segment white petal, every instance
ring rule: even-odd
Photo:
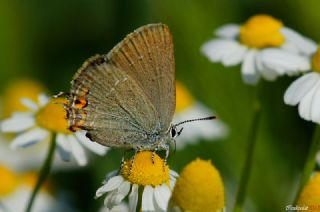
[[[262,55],[259,53],[257,53],[256,56],[256,67],[259,72],[263,78],[269,81],[274,81],[279,75],[278,73],[273,70],[271,70],[263,64],[261,57]]]
[[[317,123],[320,124],[320,82],[319,85],[318,85],[314,94],[312,98],[311,113],[311,119],[312,121]]]
[[[116,195],[114,200],[115,204],[119,204],[128,194],[130,190],[130,184],[131,186],[130,182],[126,181],[124,181],[119,187],[117,191],[117,195]]]
[[[280,50],[281,49],[288,52],[295,54],[299,54],[301,53],[299,48],[297,46],[290,42],[285,42],[284,44],[280,46]]]
[[[177,180],[175,179],[179,177],[178,173],[174,172],[176,171],[170,170],[170,188],[173,189],[175,185],[176,181]]]
[[[105,184],[108,180],[117,175],[118,175],[119,171],[118,169],[116,170],[114,170],[108,173],[107,174],[106,176],[103,184]]]
[[[314,87],[319,80],[320,79],[320,75],[318,73],[312,72],[307,74],[306,74],[293,82],[286,91],[284,97],[284,102],[289,105],[293,105],[293,106],[299,103],[304,96],[310,91],[312,87]]]
[[[119,205],[126,195],[129,193],[130,189],[130,183],[127,181],[123,181],[120,186],[115,190],[111,191],[106,197],[104,201],[104,203],[107,207],[107,208],[111,209],[115,207],[117,205]]]
[[[146,185],[148,186],[145,186],[142,196],[142,212],[147,211],[154,211],[155,207],[154,209],[154,204],[153,200],[154,190],[152,186]]]
[[[228,24],[218,28],[215,32],[216,35],[223,38],[230,38],[228,39],[236,38],[239,34],[240,30],[240,26],[236,24]]]
[[[258,69],[261,76],[265,79],[269,81],[273,81],[276,80],[279,75],[278,73],[273,70],[269,69],[270,68],[266,68],[262,70],[262,71]]]
[[[18,147],[25,147],[39,142],[43,140],[47,137],[49,136],[49,132],[43,129],[39,128],[35,128],[28,131],[17,136],[12,142],[10,146],[10,147],[14,149]]]
[[[316,85],[312,87],[312,88],[302,99],[299,105],[299,112],[300,116],[306,120],[310,121],[311,119],[311,112],[314,95],[316,91],[320,85],[320,81],[318,81]]]
[[[131,192],[129,196],[129,210],[133,212],[137,211],[136,210],[137,205],[138,201],[138,190],[139,186],[137,184],[133,184]]]
[[[81,143],[81,144],[93,152],[97,154],[102,156],[106,154],[109,149],[110,148],[101,145],[97,143],[92,141],[88,138],[85,135],[85,131],[77,131],[75,134],[78,139]]]
[[[1,122],[1,131],[4,132],[20,132],[35,126],[35,122],[34,117],[30,116],[12,116],[14,117],[5,120]]]
[[[40,107],[42,107],[48,104],[48,103],[50,99],[46,94],[42,93],[40,95],[39,93],[38,100]]]
[[[228,51],[226,51],[226,53],[222,60],[223,65],[227,66],[231,66],[236,65],[242,62],[247,51],[247,48],[243,46],[239,45],[238,46],[234,46],[233,48],[228,49]]]
[[[256,84],[259,78],[259,74],[256,69],[256,65],[255,59],[256,51],[254,50],[250,50],[246,55],[244,59],[244,61],[241,68],[242,74],[243,79],[245,83],[250,84]]]
[[[164,211],[168,210],[167,209],[169,200],[171,196],[171,192],[167,185],[165,184],[163,184],[163,185],[155,187],[154,196],[158,206]]]
[[[171,176],[175,177],[179,177],[179,174],[173,170],[169,170],[171,171],[169,172]]]
[[[27,117],[34,116],[34,112],[13,112],[12,114],[12,118],[18,118],[23,117],[21,118]]]
[[[83,148],[73,134],[72,135],[68,135],[67,138],[69,142],[71,149],[71,151],[74,157],[79,165],[82,166],[86,165],[88,161],[87,162],[87,158],[85,152]]]
[[[220,39],[216,39],[209,41],[202,46],[201,50],[204,55],[208,57],[210,61],[215,62],[221,62],[226,66],[231,66],[239,64],[243,59],[247,50],[247,48],[236,41],[232,40]]]
[[[70,161],[70,146],[69,141],[65,135],[58,132],[56,140],[57,144],[57,149],[59,154],[64,161]]]
[[[176,183],[176,178],[175,178],[171,176],[170,177],[170,182],[169,180],[170,186],[170,188],[173,189]]]
[[[21,98],[21,103],[25,106],[29,108],[29,109],[33,111],[37,111],[39,109],[38,105],[31,100],[27,98]]]
[[[111,209],[109,209],[105,207],[100,209],[99,212],[129,212],[129,209],[127,204],[123,203],[120,204],[115,206]]]
[[[280,74],[289,74],[297,73],[300,71],[305,71],[310,70],[310,63],[309,59],[305,56],[293,54],[280,49],[270,48],[271,49],[262,50],[260,54],[261,56],[261,61],[264,65],[266,67],[279,73]]]
[[[116,202],[115,200],[117,195],[117,191],[115,190],[112,191],[105,197],[104,202],[104,206],[105,204],[108,209],[111,209],[118,204]]]
[[[103,195],[104,193],[112,191],[116,189],[121,185],[124,180],[122,176],[115,176],[111,178],[107,181],[107,183],[100,187],[96,192],[96,197],[99,197]]]
[[[295,31],[289,28],[285,27],[284,26],[281,30],[285,37],[287,42],[290,42],[297,46],[301,52],[308,55],[312,54],[316,51],[317,47],[317,44],[313,41],[312,40],[305,37],[304,37]]]

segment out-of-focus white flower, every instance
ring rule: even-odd
[[[0,162],[12,168],[17,171],[27,171],[39,169],[46,157],[48,145],[48,142],[45,141],[40,143],[32,148],[16,149],[14,150],[8,147],[13,137],[13,134],[6,134],[0,133]],[[38,82],[33,80],[27,79],[20,79],[9,82],[1,96],[0,109],[1,119],[11,117],[14,112],[26,112],[30,109],[21,103],[21,98],[27,98],[37,102],[38,96],[46,90],[44,86]],[[55,157],[52,166],[53,170],[59,170],[63,169],[67,170],[71,170],[78,167],[73,160],[71,163],[66,163],[59,157]]]
[[[310,73],[305,74],[294,81],[289,87],[286,91],[284,97],[284,102],[289,105],[296,106],[294,105],[299,105],[299,114],[303,119],[314,122],[320,124],[320,49],[316,50],[318,51],[312,53],[310,56],[311,57],[310,64],[312,67]]]
[[[14,172],[5,166],[1,165],[0,166],[0,211],[15,211],[19,212],[25,210],[32,192],[34,184],[34,179],[35,175],[30,173],[28,174],[20,175]],[[40,190],[34,203],[32,211],[36,212],[51,211],[55,211],[59,210],[59,204],[45,188]]]
[[[295,74],[301,71],[306,71],[310,69],[310,65],[307,56],[316,50],[316,44],[311,40],[304,37],[290,28],[286,27],[278,20],[268,15],[255,15],[242,25],[230,24],[223,26],[216,31],[217,38],[211,40],[204,44],[201,49],[202,53],[206,56],[213,62],[220,62],[227,66],[233,66],[242,63],[241,71],[244,82],[250,84],[255,84],[262,77],[267,80],[273,81],[279,76],[286,74],[291,75]]]
[[[97,190],[96,195],[97,198],[107,193],[104,203],[108,209],[113,211],[115,206],[119,205],[127,195],[129,200],[129,211],[136,211],[139,195],[139,188],[143,190],[141,204],[141,211],[166,211],[171,194],[171,189],[174,187],[175,179],[178,175],[168,167],[163,160],[156,154],[152,161],[152,152],[148,151],[143,151],[136,154],[136,156],[130,160],[125,161],[119,175],[115,172],[108,176],[101,187]]]
[[[219,119],[214,120],[194,122],[188,123],[181,134],[177,139],[176,146],[177,144],[177,149],[181,149],[187,144],[193,144],[199,142],[200,139],[204,139],[210,141],[212,141],[226,137],[228,133],[228,129],[226,125]],[[212,111],[201,103],[195,100],[194,98],[184,85],[180,82],[176,81],[176,111],[174,119],[174,123],[178,123],[189,119],[200,118],[215,115],[213,111]]]
[[[5,133],[17,133],[17,135],[10,144],[11,148],[26,147],[42,142],[49,141],[52,137],[53,133],[56,133],[57,150],[62,159],[68,161],[73,157],[77,162],[78,164],[82,166],[87,164],[87,157],[85,153],[84,147],[99,155],[103,155],[107,152],[108,148],[96,143],[92,142],[85,136],[85,132],[79,131],[73,133],[68,128],[68,122],[66,118],[66,111],[63,105],[68,101],[63,98],[55,98],[50,100],[46,95],[40,94],[38,98],[38,102],[35,102],[29,99],[25,98],[21,100],[24,105],[30,109],[26,112],[19,112],[13,113],[11,117],[1,122],[1,131]]]

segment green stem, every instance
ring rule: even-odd
[[[142,196],[144,188],[145,187],[139,186],[139,193],[138,191],[139,195],[138,193],[139,197],[138,195],[138,201],[137,205],[136,210],[135,212],[139,212],[142,211]]]
[[[261,106],[260,102],[259,93],[261,92],[261,88],[257,88],[255,97],[253,105],[253,116],[252,120],[251,127],[248,138],[247,145],[246,157],[244,167],[242,171],[239,187],[237,193],[236,200],[233,211],[236,212],[241,212],[243,208],[243,203],[244,205],[248,184],[252,167],[252,160],[256,142],[257,138],[258,131],[261,113]]]
[[[28,206],[27,207],[26,212],[30,212],[36,196],[41,187],[46,180],[50,172],[53,159],[54,152],[56,145],[55,139],[56,135],[54,132],[52,139],[51,140],[50,146],[48,150],[47,156],[45,161],[41,168],[38,179],[35,186],[32,194],[28,202]]]
[[[320,125],[317,125],[314,130],[314,132],[309,150],[300,179],[299,187],[298,191],[294,200],[294,203],[297,204],[298,199],[301,192],[308,181],[311,174],[315,167],[316,162],[315,158],[317,153],[320,148]]]

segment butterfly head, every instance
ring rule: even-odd
[[[178,129],[176,125],[172,125],[170,129],[170,134],[173,139],[174,139],[179,136],[180,136],[181,132],[182,134],[183,128],[183,127],[179,129]]]

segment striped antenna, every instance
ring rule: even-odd
[[[174,125],[174,127],[176,127],[183,124],[191,122],[198,121],[211,120],[216,119],[216,116],[209,116],[211,117],[200,118],[188,120],[186,120]]]

